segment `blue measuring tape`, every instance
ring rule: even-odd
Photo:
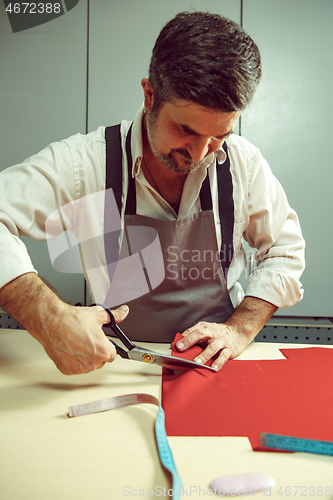
[[[108,398],[92,402],[69,407],[68,412],[69,417],[74,417],[86,415],[115,409],[143,403],[153,404],[159,407],[155,424],[155,432],[160,460],[163,467],[171,473],[172,479],[172,483],[171,496],[173,500],[179,500],[181,496],[182,482],[174,462],[172,452],[169,445],[165,428],[165,415],[162,407],[156,397],[148,394],[137,393],[135,394],[130,394]]]
[[[260,445],[264,447],[272,448],[281,450],[286,451],[299,452],[303,452],[315,454],[328,455],[333,456],[333,442],[314,440],[281,435],[276,434],[264,433],[260,433]]]

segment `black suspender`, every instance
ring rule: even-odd
[[[216,161],[218,192],[219,216],[221,225],[222,237],[222,246],[220,250],[220,259],[225,277],[233,256],[233,237],[234,215],[233,188],[229,157],[226,143],[224,143],[224,149],[227,156],[225,161],[221,166]],[[120,124],[105,128],[106,150],[106,189],[113,189],[120,215],[122,207],[122,180],[123,176],[122,167],[122,149],[120,129]],[[125,214],[130,215],[136,214],[136,199],[135,180],[132,176],[131,133],[132,125],[126,137],[126,150],[128,169],[128,175],[129,185],[126,202]],[[200,193],[200,198],[202,210],[212,210],[212,201],[208,176],[205,177]]]

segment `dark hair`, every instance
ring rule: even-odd
[[[154,91],[154,111],[158,109],[162,103],[177,98],[188,100],[208,108],[225,112],[240,111],[246,108],[252,99],[261,77],[261,65],[259,49],[248,34],[236,23],[219,15],[202,12],[181,12],[165,25],[155,42],[149,68],[149,79]]]

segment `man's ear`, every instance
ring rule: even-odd
[[[147,111],[150,111],[153,105],[154,99],[154,91],[152,86],[150,82],[147,78],[143,78],[141,82],[141,85],[143,89],[144,93],[144,106]]]

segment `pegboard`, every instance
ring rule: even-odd
[[[0,311],[0,328],[7,329],[26,329],[10,315],[4,312]]]
[[[314,344],[325,345],[333,345],[333,325],[317,326],[309,326],[273,325],[267,324],[256,337],[254,341],[259,342],[286,343]],[[9,314],[0,311],[0,328],[7,329],[23,329],[25,328]]]
[[[256,342],[296,343],[305,344],[333,345],[333,326],[318,327],[314,326],[285,326],[277,325],[273,326],[268,324],[260,332],[255,339]]]

